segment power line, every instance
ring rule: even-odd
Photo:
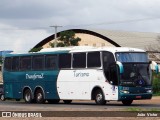
[[[125,23],[136,22],[145,21],[149,20],[153,20],[160,19],[160,17],[157,17],[153,18],[144,18],[134,19],[126,20],[114,21],[104,22],[96,23],[86,24],[72,25],[65,25],[62,27],[81,27],[84,26],[82,27],[95,26],[104,25],[119,24]],[[0,30],[39,30],[50,29],[47,27],[29,27],[31,28],[27,27],[29,28],[0,28]],[[59,26],[57,27],[61,27],[63,26]],[[56,26],[51,26],[54,27]]]
[[[73,26],[75,27],[84,26],[93,26],[102,25],[107,24],[105,25],[114,24],[118,24],[125,23],[136,22],[143,21],[156,19],[160,19],[160,17],[155,17],[157,18],[142,18],[138,19],[126,20],[117,21],[105,22],[97,23],[87,24],[73,25],[67,25],[63,27]]]

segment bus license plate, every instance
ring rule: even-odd
[[[143,98],[140,96],[136,96],[137,99]]]

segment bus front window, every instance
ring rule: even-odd
[[[118,52],[117,51],[116,56],[117,61],[119,61],[123,63],[139,62],[143,63],[141,62],[145,63],[143,62],[147,63],[150,61],[148,61],[148,57],[146,53],[144,52],[136,52],[138,53],[134,52],[133,53],[131,52]]]
[[[149,68],[149,64],[137,64],[139,63],[135,64],[131,63],[130,64],[128,63],[124,63],[123,65],[124,69],[124,73],[120,75],[120,85],[125,86],[146,86],[151,85],[150,72]]]
[[[151,80],[150,75],[151,77],[151,71],[149,65],[147,54],[144,52],[135,53],[129,52],[123,52],[125,53],[121,52],[123,53],[116,53],[116,57],[117,61],[118,61],[122,62],[124,69],[124,73],[120,75],[120,85],[125,86],[147,86],[151,85]]]

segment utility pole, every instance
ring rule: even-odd
[[[55,39],[54,37],[55,41],[54,47],[57,47],[57,29],[58,27],[62,27],[63,26],[53,25],[55,26],[51,26],[49,27],[54,27],[55,29]]]

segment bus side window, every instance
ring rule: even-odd
[[[50,70],[56,69],[57,67],[57,56],[55,55],[46,55],[45,60],[45,69]]]
[[[86,53],[74,53],[73,56],[73,68],[86,68]]]
[[[41,56],[33,56],[32,61],[33,62],[32,67],[33,70],[43,70],[44,68],[44,56],[43,55]]]
[[[87,67],[101,67],[100,53],[101,52],[89,52],[87,58]]]
[[[5,60],[4,65],[4,69],[10,71],[12,66],[11,67],[12,63],[12,58],[8,57],[6,57]]]
[[[67,53],[63,54],[60,54],[59,57],[59,68],[71,68],[71,54]]]
[[[13,57],[12,62],[12,70],[14,71],[18,71],[19,69],[19,57]]]
[[[26,56],[24,57],[20,57],[20,70],[31,70],[31,56]]]

